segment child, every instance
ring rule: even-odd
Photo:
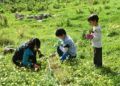
[[[38,38],[34,38],[25,43],[20,46],[16,51],[12,59],[13,63],[18,66],[23,66],[28,67],[39,68],[38,64],[37,66],[36,55],[37,51],[39,55],[42,56],[42,55],[39,49],[41,44],[40,40]]]
[[[94,14],[92,14],[88,19],[88,21],[93,28],[93,32],[92,30],[91,33],[86,35],[87,40],[88,39],[91,39],[92,41],[92,45],[94,49],[94,63],[96,67],[101,67],[102,65],[102,49],[101,36],[101,28],[98,23],[99,19],[98,15]]]
[[[55,35],[56,33],[56,35],[60,40],[60,41],[64,42],[58,46],[57,51],[57,52],[61,58],[59,59],[63,62],[68,56],[68,59],[71,59],[76,57],[76,48],[74,43],[71,37],[67,35],[66,31],[62,28],[58,28],[56,31]]]

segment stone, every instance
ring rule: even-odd
[[[5,55],[11,53],[12,53],[16,50],[13,48],[11,48],[5,47],[3,51],[4,56]]]
[[[23,20],[25,17],[25,15],[17,13],[15,13],[15,18],[19,20]]]

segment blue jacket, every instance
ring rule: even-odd
[[[32,62],[30,60],[31,57],[34,57],[34,55],[31,49],[30,48],[26,48],[28,49],[25,49],[23,56],[22,63],[24,66],[32,66]]]

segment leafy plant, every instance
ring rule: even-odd
[[[97,0],[93,0],[93,5],[95,5],[99,4],[99,1]]]
[[[66,22],[66,26],[70,27],[71,26],[72,26],[71,20],[69,19],[67,19]]]
[[[61,7],[61,5],[56,3],[53,5],[54,10],[55,9],[60,9]]]
[[[104,8],[106,9],[110,9],[111,7],[109,5],[105,5]]]
[[[9,26],[8,25],[8,21],[6,16],[0,15],[0,26],[5,27]]]
[[[112,31],[114,32],[110,32],[110,33],[106,35],[109,37],[113,37],[119,35],[119,33],[115,31]]]
[[[89,9],[90,14],[94,14],[92,13],[96,14],[100,14],[99,13],[98,9],[92,7],[90,8]]]
[[[1,39],[0,37],[0,46],[13,45],[14,43],[14,41],[7,38],[2,37]]]
[[[85,12],[81,9],[83,8],[78,8],[80,9],[76,9],[76,13],[79,14],[83,14]]]

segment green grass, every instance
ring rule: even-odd
[[[7,17],[8,23],[8,27],[0,26],[0,86],[55,86],[59,86],[57,85],[66,86],[120,86],[120,31],[120,16],[119,18],[120,10],[120,4],[119,6],[120,1],[118,0],[92,0],[95,2],[90,2],[90,0],[80,0],[82,1],[76,0],[61,0],[61,2],[56,2],[60,0],[54,0],[52,1],[47,3],[43,1],[41,5],[49,3],[48,8],[46,8],[38,12],[38,7],[40,3],[36,3],[35,6],[32,11],[27,11],[27,9],[20,4],[26,4],[24,3],[18,3],[14,6],[20,6],[24,8],[25,9],[20,12],[26,15],[30,14],[49,13],[53,15],[54,16],[40,22],[38,22],[34,20],[17,20],[14,18],[14,14],[10,12],[10,8],[12,5],[5,4],[5,5],[0,4],[0,9],[4,10],[4,11],[3,15]],[[46,59],[40,60],[38,57],[38,62],[42,64],[42,66],[39,72],[35,72],[31,70],[22,68],[16,68],[12,62],[11,63],[12,54],[9,54],[4,56],[3,57],[2,52],[5,46],[14,45],[14,47],[16,47],[25,41],[31,39],[29,38],[35,37],[39,38],[42,42],[41,50],[45,55]],[[102,26],[103,44],[103,61],[104,67],[102,68],[95,68],[92,61],[93,61],[93,51],[89,41],[82,39],[82,35],[84,31],[86,32],[91,28],[88,23],[87,21],[87,17],[94,12],[95,12],[99,15],[100,19],[100,25]],[[68,34],[72,37],[76,44],[77,48],[77,55],[78,55],[75,61],[70,63],[71,62],[64,62],[64,64],[61,64],[58,57],[50,58],[48,58],[52,53],[56,51],[56,48],[53,46],[57,43],[58,39],[55,36],[55,32],[57,27],[64,27]],[[50,66],[52,70],[49,69],[49,64]],[[31,4],[32,2],[34,0],[31,0]],[[68,1],[68,3],[65,2]]]

